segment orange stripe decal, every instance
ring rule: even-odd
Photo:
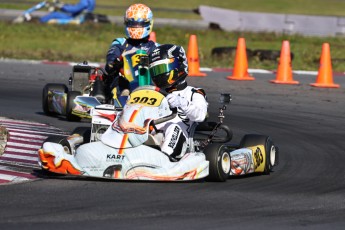
[[[138,110],[134,110],[129,120],[129,122],[133,122],[133,121],[135,118],[138,112]]]
[[[120,155],[123,154],[125,145],[126,145],[128,138],[128,134],[125,134],[123,137],[120,147],[119,152]]]
[[[128,140],[128,134],[125,134],[123,137],[120,147],[119,153],[120,155],[123,154],[124,150],[125,147]],[[133,122],[133,121],[138,113],[138,110],[134,110],[129,120],[129,122]]]

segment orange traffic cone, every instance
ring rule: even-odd
[[[248,74],[248,63],[246,49],[245,39],[243,38],[239,38],[238,41],[237,45],[236,52],[234,67],[233,71],[232,76],[228,76],[227,79],[232,80],[255,80],[255,78]]]
[[[321,53],[319,69],[317,78],[315,83],[310,84],[311,86],[318,87],[334,88],[338,88],[341,87],[337,84],[334,84],[333,81],[332,66],[331,62],[330,47],[329,43],[324,43],[322,46],[322,53]]]
[[[277,73],[276,75],[276,79],[270,81],[271,83],[282,84],[299,84],[299,82],[293,80],[292,68],[291,63],[291,59],[290,46],[289,41],[286,40],[282,42],[282,47],[281,51],[280,56]]]
[[[199,71],[200,67],[199,61],[198,48],[196,35],[191,35],[189,41],[187,54],[188,64],[188,71],[189,71],[188,75],[191,76],[198,76],[202,77],[208,75]]]
[[[149,36],[149,40],[154,41],[152,42],[156,42],[156,33],[153,31],[152,31]]]

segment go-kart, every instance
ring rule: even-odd
[[[109,103],[114,105],[116,108],[121,109],[124,101],[122,92],[116,88],[113,89],[112,94],[113,96],[110,101],[106,98],[105,91],[104,81],[107,76],[106,72],[103,68],[89,65],[85,60],[82,64],[78,64],[74,66],[68,83],[72,86],[70,91],[65,84],[49,83],[44,86],[42,96],[42,107],[45,114],[50,115],[64,115],[68,121],[79,121],[83,118],[91,119],[90,113],[92,108],[101,104]],[[146,52],[141,50],[132,50],[123,54],[123,66],[119,77],[126,79],[128,82],[129,92],[139,86],[152,84],[148,69],[148,58]]]
[[[269,136],[252,134],[244,136],[239,144],[230,144],[229,142],[232,138],[232,133],[228,126],[223,124],[225,105],[231,99],[229,94],[222,94],[223,106],[219,110],[219,122],[206,121],[192,126],[190,130],[190,136],[187,140],[188,147],[185,155],[178,161],[160,151],[161,138],[157,129],[157,125],[174,119],[178,112],[170,108],[164,92],[153,86],[140,86],[131,93],[122,111],[118,114],[109,106],[103,105],[99,110],[97,106],[94,110],[98,110],[93,116],[99,116],[114,122],[103,123],[107,128],[105,132],[98,132],[93,126],[91,131],[84,128],[78,128],[70,137],[58,136],[51,136],[43,144],[42,148],[38,150],[39,162],[41,169],[60,174],[123,180],[187,181],[203,179],[210,181],[226,181],[230,175],[243,175],[253,173],[260,173],[269,174],[278,162],[278,150]],[[102,123],[102,121],[95,119],[93,125]]]
[[[91,118],[90,113],[90,109],[96,105],[105,103],[105,97],[103,77],[106,72],[103,68],[88,65],[89,64],[86,62],[73,66],[73,70],[68,83],[72,86],[70,91],[65,84],[49,83],[44,86],[42,94],[42,107],[45,114],[50,115],[65,115],[67,120],[72,121],[78,121],[84,118]]]
[[[50,12],[54,11],[58,11],[58,8],[56,6],[57,3],[60,3],[59,0],[55,0],[51,2],[49,1],[42,1],[26,10],[20,15],[11,21],[14,23],[20,23],[29,22],[33,21],[33,18],[38,17],[44,16],[43,12],[37,12],[37,11],[42,9],[46,9]],[[49,24],[81,24],[85,22],[100,23],[110,23],[110,22],[107,16],[102,14],[97,14],[91,13],[87,12],[89,13],[83,13],[73,18],[69,19],[52,19],[47,22]]]

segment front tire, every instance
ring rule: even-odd
[[[207,178],[205,179],[208,181],[218,182],[222,182],[226,181],[229,176],[229,174],[231,169],[230,162],[231,164],[230,152],[226,145],[218,143],[211,143],[204,149],[204,153],[206,157],[206,160],[210,161],[209,162],[209,174]]]
[[[43,142],[50,142],[60,144],[63,146],[65,152],[71,155],[72,155],[72,149],[70,144],[66,138],[67,137],[63,136],[56,135],[54,136],[50,136]]]
[[[66,93],[68,92],[68,90],[67,86],[63,84],[53,83],[49,83],[45,85],[42,92],[42,106],[43,112],[47,115],[53,115],[54,113],[54,111],[50,111],[49,108],[49,102],[48,98],[49,94],[49,91],[58,91]]]
[[[69,121],[80,121],[81,119],[82,118],[73,114],[72,113],[72,109],[77,105],[74,102],[74,100],[76,97],[81,95],[82,94],[78,91],[69,91],[67,94],[66,114],[66,119]]]

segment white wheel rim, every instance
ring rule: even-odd
[[[221,157],[221,163],[222,169],[224,173],[229,174],[230,170],[230,156],[228,152],[224,152]]]
[[[274,145],[271,146],[270,155],[270,166],[274,166],[276,158],[276,149]]]

